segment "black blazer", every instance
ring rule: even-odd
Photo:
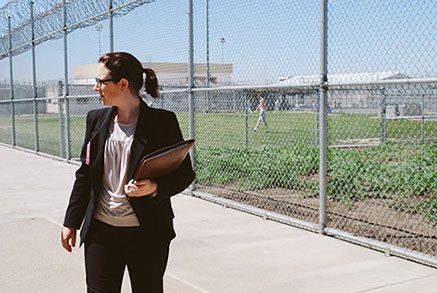
[[[102,182],[104,163],[104,148],[110,122],[116,111],[116,107],[93,110],[89,112],[86,119],[86,131],[85,140],[81,154],[81,165],[76,173],[76,177],[71,194],[64,221],[64,226],[79,229],[82,223],[80,246],[87,239],[89,230],[99,199]],[[129,201],[140,223],[141,227],[145,232],[150,234],[150,239],[168,241],[176,236],[173,226],[174,213],[171,206],[170,197],[184,190],[194,179],[195,175],[188,155],[178,169],[174,173],[156,179],[158,186],[158,195],[153,198],[147,196],[137,198],[131,197]],[[129,180],[132,179],[142,157],[160,148],[182,141],[183,137],[175,113],[165,110],[150,108],[141,99],[140,106],[140,111],[132,144],[127,173]],[[88,143],[89,145],[89,163],[86,159]]]

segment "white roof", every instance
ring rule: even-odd
[[[342,74],[328,74],[328,82],[339,82],[362,81],[371,81],[391,79],[405,79],[410,77],[399,72],[373,72],[369,73],[364,73]],[[310,75],[306,76],[300,76],[284,77],[280,78],[280,82],[277,84],[284,85],[302,84],[309,83],[318,83],[320,80],[320,75]]]

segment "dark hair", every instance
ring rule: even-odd
[[[139,60],[129,53],[123,52],[107,53],[99,58],[99,63],[103,63],[108,68],[111,73],[111,77],[115,83],[124,78],[128,80],[130,88],[139,96],[139,92],[143,86],[143,81],[147,93],[154,98],[159,98],[159,87],[157,78],[154,71],[148,68],[143,68]],[[143,76],[144,72],[146,75],[146,79],[144,83]]]

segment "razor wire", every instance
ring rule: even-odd
[[[68,27],[67,34],[77,29],[91,26],[103,20],[108,18],[110,13],[115,17],[124,15],[128,13],[132,10],[144,4],[153,2],[155,0],[141,0],[131,1],[125,0],[103,1],[69,0],[65,1],[44,0],[34,1],[12,0],[0,9],[0,60],[8,56],[9,49],[9,35],[11,35],[14,48],[19,48],[11,51],[14,56],[30,50],[32,38],[32,16],[33,18],[36,34],[34,37],[36,45],[52,39],[58,39],[62,37],[62,29],[64,28],[62,15],[65,7],[69,10],[66,16]],[[8,24],[9,18],[11,23],[11,31],[8,30]],[[112,1],[112,7],[108,4]]]

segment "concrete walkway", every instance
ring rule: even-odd
[[[176,216],[175,223],[178,236],[172,244],[169,264],[165,280],[165,292],[381,292],[437,292],[437,270],[429,267],[395,257],[387,257],[381,253],[342,241],[267,220],[184,195],[177,195],[173,200]],[[78,247],[69,255],[60,245],[61,224],[77,166],[71,165],[6,147],[0,146],[0,198],[1,202],[0,209],[0,292],[85,292],[83,249]],[[126,275],[122,292],[130,292],[129,281]]]

